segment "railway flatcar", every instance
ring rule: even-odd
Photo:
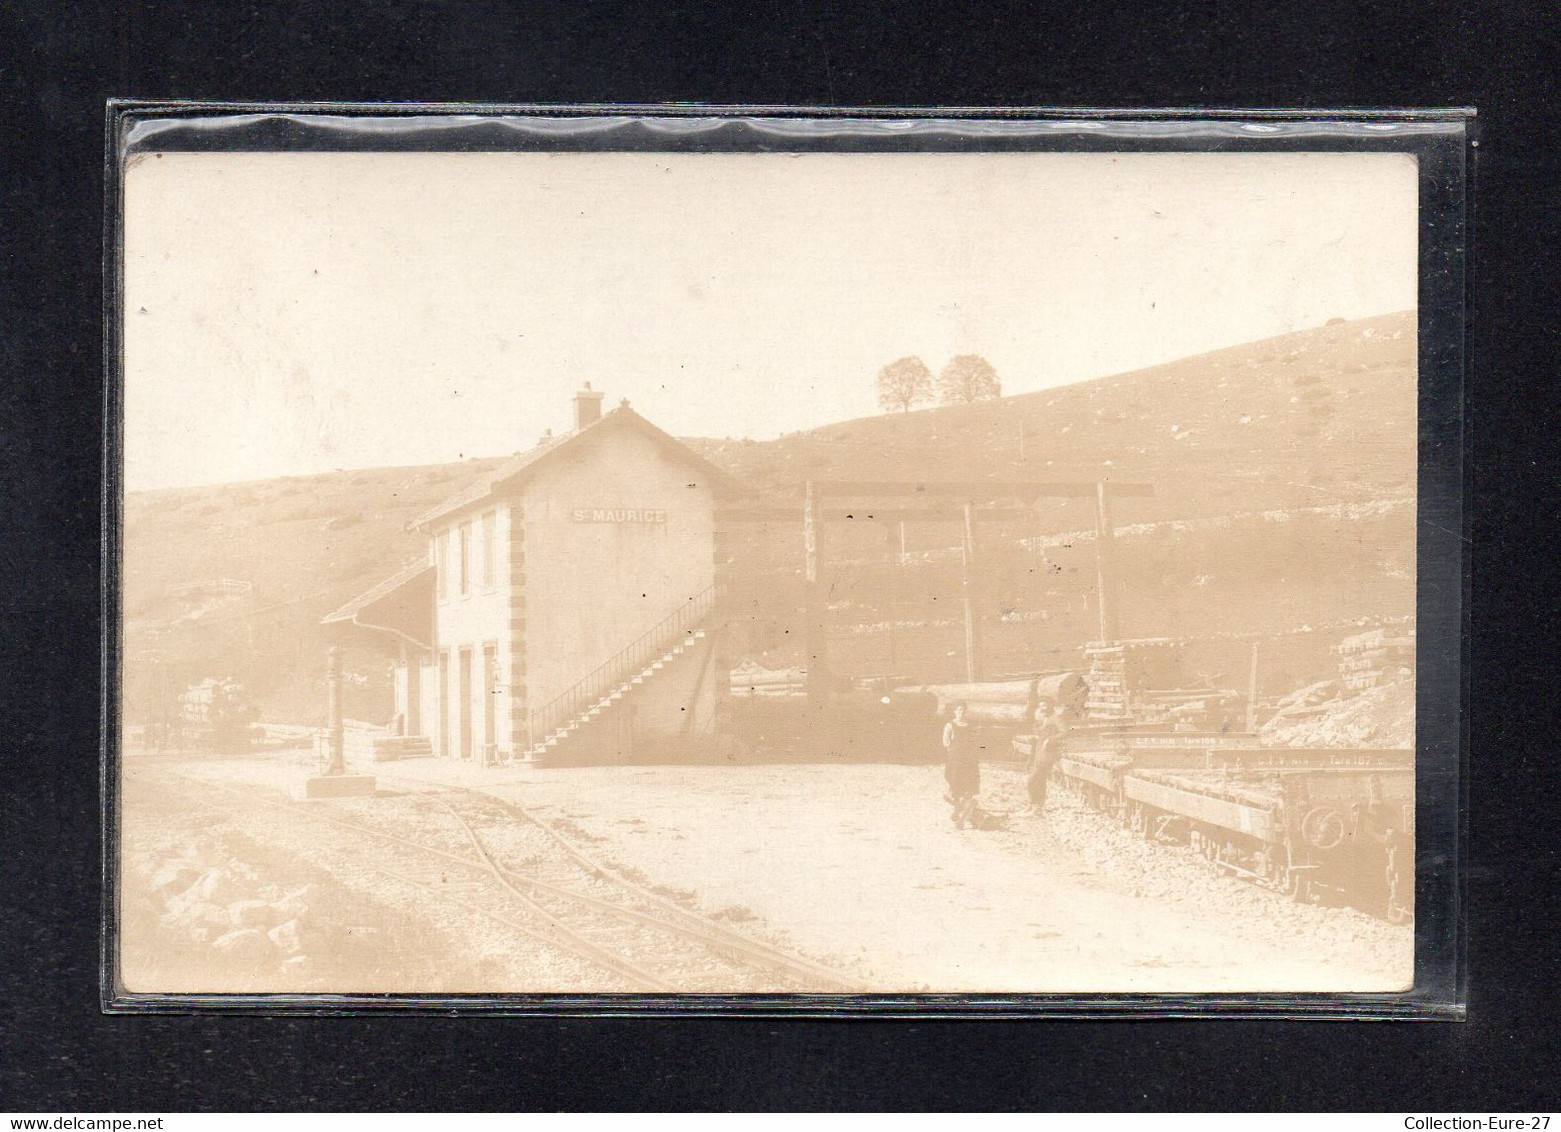
[[[1054,772],[1093,807],[1116,815],[1122,808],[1122,775],[1136,767],[1202,767],[1210,765],[1215,752],[1225,748],[1250,749],[1256,738],[1249,733],[1148,730],[1127,730],[1117,727],[1101,730],[1078,728],[1071,732]],[[1037,740],[1032,735],[1022,735],[1012,741],[1016,757],[1027,762]]]
[[[1054,773],[1089,805],[1156,840],[1189,844],[1203,853],[1218,870],[1246,877],[1306,901],[1330,898],[1353,904],[1398,923],[1412,916],[1413,904],[1414,784],[1412,751],[1393,748],[1262,748],[1244,733],[1136,732],[1071,734]],[[1027,755],[1033,739],[1023,735],[1014,741],[1016,754]]]
[[[1413,914],[1414,775],[1409,752],[1358,752],[1352,765],[1347,751],[1286,752],[1278,765],[1246,766],[1231,763],[1208,769],[1134,767],[1122,774],[1122,818],[1134,828],[1155,839],[1183,841],[1196,847],[1221,871],[1246,877],[1306,901],[1331,897],[1401,923]],[[1314,765],[1303,764],[1307,753],[1314,757]]]

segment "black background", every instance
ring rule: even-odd
[[[1557,482],[1551,457],[1561,319],[1556,260],[1558,19],[1546,3],[1274,3],[1252,11],[1231,3],[889,6],[810,13],[769,5],[414,3],[78,4],[0,0],[0,397],[0,575],[6,646],[0,738],[0,1110],[73,1111],[228,1109],[1023,1108],[1520,1110],[1556,1107],[1558,813],[1552,640]],[[1476,106],[1481,113],[1475,227],[1472,423],[1471,979],[1468,1023],[958,1022],[372,1018],[105,1017],[98,1009],[98,732],[102,317],[101,258],[104,101],[109,97],[790,103],[852,105]]]

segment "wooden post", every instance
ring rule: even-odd
[[[328,650],[326,671],[327,691],[327,702],[326,764],[324,775],[341,775],[345,773],[344,756],[344,735],[341,668],[342,650],[339,646],[333,646]]]
[[[393,699],[399,699],[401,710],[393,716],[392,733],[399,737],[409,734],[410,711],[410,671],[409,652],[405,641],[398,641],[399,687],[393,687]]]
[[[897,641],[899,612],[903,603],[903,572],[906,565],[906,523],[903,519],[898,522],[898,554],[891,572],[891,581],[889,591],[889,634],[887,675],[898,676],[898,646]],[[886,693],[891,689],[885,688]]]
[[[981,656],[981,638],[975,576],[977,561],[974,503],[966,501],[963,506],[963,541],[962,574],[965,632],[966,674],[967,682],[974,683],[979,681],[982,669]]]
[[[1120,638],[1120,626],[1117,606],[1113,565],[1114,537],[1105,482],[1097,482],[1095,497],[1098,631],[1101,641],[1114,641]]]
[[[1255,637],[1251,644],[1249,670],[1246,722],[1245,730],[1249,733],[1256,733],[1256,716],[1258,692],[1259,664],[1259,642]]]
[[[829,683],[827,628],[827,596],[823,582],[821,537],[823,526],[819,493],[813,481],[807,481],[803,513],[803,528],[805,559],[805,635],[808,706],[816,712],[827,706]]]

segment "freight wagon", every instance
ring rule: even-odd
[[[1399,923],[1413,911],[1414,802],[1413,752],[1401,749],[1258,748],[1250,745],[1250,737],[1176,734],[1126,736],[1111,745],[1086,737],[1071,742],[1057,764],[1056,774],[1090,803],[1151,839],[1187,843],[1202,852],[1215,868],[1287,892],[1302,902],[1332,896]]]
[[[1249,878],[1307,901],[1329,894],[1398,923],[1410,917],[1413,909],[1414,779],[1412,767],[1290,766],[1281,768],[1196,770],[1136,768],[1123,777],[1124,819],[1147,836],[1183,840],[1199,848],[1217,869]]]
[[[1251,748],[1256,738],[1249,733],[1167,731],[1160,729],[1131,730],[1118,724],[1105,728],[1075,727],[1070,733],[1054,770],[1095,807],[1115,814],[1121,806],[1121,776],[1135,766],[1206,766],[1213,751],[1226,747]],[[1027,764],[1038,741],[1034,735],[1017,735],[1012,742],[1016,759]]]

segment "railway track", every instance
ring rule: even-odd
[[[187,782],[240,797],[248,807],[262,806],[295,819],[348,831],[384,846],[386,855],[369,866],[381,876],[471,914],[476,914],[592,965],[632,991],[670,993],[847,993],[861,989],[838,971],[792,954],[677,905],[597,859],[523,807],[478,792],[381,775],[384,781],[414,783],[417,789],[400,793],[396,800],[431,810],[446,819],[447,844],[434,844],[333,813],[261,796],[264,788],[249,790],[180,774]],[[525,861],[515,865],[492,842],[514,839],[517,826],[531,832],[531,844],[519,846]],[[206,796],[201,803],[243,818],[247,813]],[[463,870],[461,881],[449,877],[451,864]],[[365,803],[382,811],[384,798]]]

